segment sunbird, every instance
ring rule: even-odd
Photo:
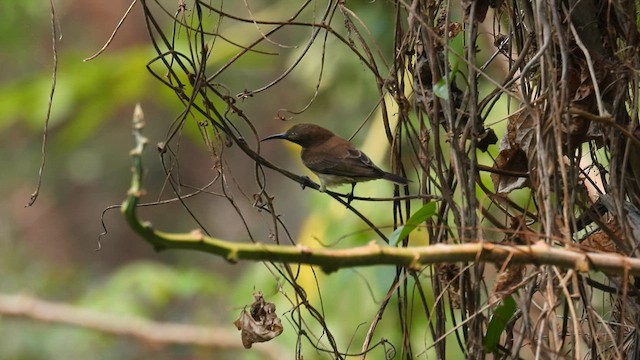
[[[384,171],[374,164],[367,155],[346,140],[336,135],[332,132],[318,125],[305,123],[295,125],[283,133],[271,135],[261,140],[284,139],[302,146],[301,157],[303,164],[313,172],[320,179],[320,191],[325,192],[326,188],[344,184],[351,184],[352,188],[349,197],[349,203],[353,196],[355,183],[379,179],[384,179],[400,185],[407,185],[409,180],[401,176]]]

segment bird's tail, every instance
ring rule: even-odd
[[[405,185],[407,184],[411,181],[401,176],[394,174],[385,172],[383,176],[384,179],[395,183],[401,185]]]

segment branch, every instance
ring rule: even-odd
[[[0,295],[0,315],[21,318],[26,318],[37,321],[70,325],[116,335],[131,337],[147,343],[166,345],[194,345],[222,350],[244,350],[238,332],[225,329],[209,327],[155,322],[142,319],[128,318],[120,318],[113,315],[75,306],[45,301],[26,295]],[[266,358],[279,359],[282,355],[282,350],[270,344],[265,344],[254,347]]]
[[[543,241],[530,245],[511,245],[482,242],[450,245],[443,244],[415,247],[397,247],[382,245],[372,242],[364,246],[344,249],[309,248],[302,246],[289,246],[258,243],[240,243],[227,241],[204,235],[198,230],[188,233],[168,233],[156,230],[147,222],[143,222],[137,217],[136,208],[142,193],[142,177],[143,171],[141,155],[147,140],[142,134],[144,123],[142,111],[137,105],[134,115],[134,135],[137,146],[130,152],[133,159],[133,175],[130,189],[121,209],[130,227],[159,251],[170,249],[188,249],[206,252],[220,256],[233,263],[242,260],[265,261],[313,265],[319,266],[326,272],[359,266],[392,265],[416,269],[430,264],[464,262],[483,262],[502,263],[506,261],[516,264],[552,265],[581,272],[596,271],[611,274],[640,274],[640,259],[627,257],[616,253],[598,253],[581,251],[577,249],[552,247]]]

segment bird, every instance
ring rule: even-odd
[[[320,126],[308,123],[301,123],[293,126],[285,132],[268,136],[260,141],[265,141],[273,139],[284,139],[302,146],[301,157],[303,164],[313,172],[320,180],[320,191],[325,192],[327,188],[343,184],[351,184],[352,188],[348,198],[348,204],[352,200],[356,183],[379,179],[384,179],[400,185],[408,184],[409,180],[401,176],[384,171],[374,164],[367,155],[355,147],[351,143]]]

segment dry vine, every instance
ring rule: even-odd
[[[170,11],[159,1],[140,1],[156,56],[147,67],[163,85],[172,89],[185,109],[170,128],[166,141],[159,146],[169,185],[181,202],[183,190],[192,190],[180,181],[180,136],[185,126],[196,126],[211,154],[217,174],[213,181],[246,226],[248,239],[260,243],[246,224],[246,211],[238,201],[250,202],[254,210],[269,214],[273,245],[295,244],[269,190],[265,168],[311,189],[319,185],[275,165],[262,156],[255,121],[243,112],[241,101],[268,91],[301,66],[312,45],[335,41],[343,44],[343,56],[355,56],[372,77],[371,86],[378,90],[380,112],[395,172],[415,179],[409,187],[395,188],[391,218],[398,227],[417,209],[415,199],[438,199],[438,212],[425,223],[431,245],[495,242],[534,248],[540,239],[549,249],[598,252],[613,259],[638,256],[640,224],[638,101],[637,71],[639,39],[634,1],[478,1],[462,0],[460,7],[449,2],[399,1],[355,5],[344,1],[305,1],[282,20],[247,17],[228,12],[223,4],[196,0]],[[297,356],[301,359],[307,346],[336,359],[357,355],[363,358],[380,346],[394,349],[385,355],[407,358],[447,357],[447,341],[455,344],[466,358],[484,358],[489,352],[501,357],[638,358],[640,339],[635,330],[640,322],[636,299],[639,291],[628,270],[599,282],[573,268],[514,261],[508,255],[500,265],[497,280],[484,282],[491,272],[478,257],[473,261],[463,257],[457,262],[434,266],[399,266],[377,313],[372,315],[358,353],[351,351],[347,340],[336,337],[330,317],[299,283],[295,266],[271,262],[267,266],[285,280],[282,292],[290,301],[289,321],[298,333]],[[225,73],[241,70],[238,61],[246,56],[271,56],[262,44],[281,45],[271,38],[280,32],[309,30],[297,61],[267,85],[233,95],[220,80]],[[254,163],[255,189],[244,189],[241,197],[232,196],[233,175],[224,161],[228,145],[237,148]],[[394,36],[392,47],[381,47],[357,12],[367,6],[386,7]],[[397,302],[396,321],[401,340],[392,344],[375,334],[380,320],[392,315],[391,300]],[[240,45],[222,26],[227,22],[254,24],[255,41]],[[389,241],[380,227],[345,200],[344,194],[328,193],[362,220],[381,241]],[[429,319],[427,345],[414,342],[412,317],[419,313]],[[206,65],[222,44],[236,46],[237,52],[215,70]],[[514,302],[517,307],[495,331],[495,304]],[[507,125],[495,121],[500,108],[508,108]],[[596,306],[595,298],[609,296],[607,312]],[[501,135],[496,158],[487,155],[488,148],[497,143]],[[397,246],[410,247],[408,238]],[[320,91],[322,69],[315,90]],[[500,339],[491,345],[488,339],[493,336]],[[324,65],[324,47],[319,61]],[[211,235],[203,225],[199,231]]]

